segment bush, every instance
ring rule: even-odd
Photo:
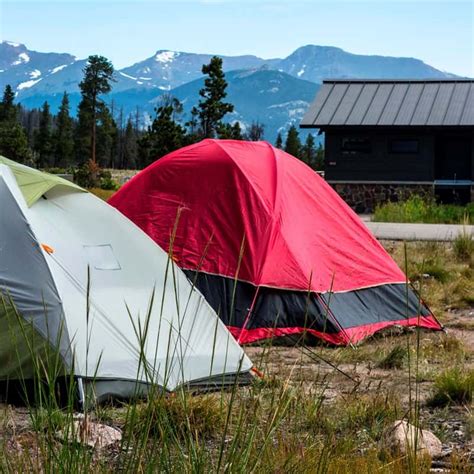
[[[407,348],[397,345],[384,357],[378,362],[377,367],[384,369],[400,369],[403,367],[407,354]]]
[[[46,172],[50,174],[66,174],[70,171],[69,170],[65,168],[55,167],[51,167],[53,168],[48,168],[44,170]]]
[[[424,199],[417,195],[413,195],[406,201],[394,203],[387,203],[377,206],[374,213],[374,221],[383,222],[425,223],[439,223],[460,224],[464,223],[468,224],[474,222],[474,204],[472,203],[465,206],[437,204],[433,199]]]
[[[74,180],[78,185],[86,189],[97,188],[105,190],[117,190],[120,186],[113,180],[110,172],[101,168],[97,163],[89,160],[78,168],[73,172]]]
[[[474,253],[474,240],[471,234],[464,228],[462,232],[457,236],[453,242],[453,250],[457,259],[461,260],[470,260]]]
[[[340,399],[326,411],[322,410],[318,410],[314,417],[308,417],[310,422],[316,430],[327,434],[332,433],[339,434],[358,433],[362,430],[373,440],[379,440],[385,428],[392,422],[399,418],[401,411],[399,401],[392,395],[379,392],[364,394],[355,392],[350,394],[347,398]]]
[[[458,367],[454,367],[445,371],[436,378],[435,383],[435,391],[428,401],[428,404],[433,407],[445,406],[451,404],[470,404],[473,398],[474,384],[474,370],[463,370]]]
[[[187,393],[160,395],[140,407],[131,429],[138,435],[140,431],[147,430],[151,435],[162,439],[169,437],[180,439],[207,437],[219,434],[223,428],[226,414],[224,405],[220,403],[219,398],[213,395],[206,395],[194,396]]]
[[[113,180],[110,172],[108,171],[102,170],[99,176],[100,178],[100,188],[104,190],[111,190],[115,191],[119,189],[120,186]]]

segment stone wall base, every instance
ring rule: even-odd
[[[360,214],[369,214],[374,212],[376,206],[388,202],[395,202],[407,200],[411,195],[418,195],[424,198],[434,198],[434,188],[433,184],[427,183],[368,183],[349,183],[333,182],[329,181],[329,183],[351,208]]]

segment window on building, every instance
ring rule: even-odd
[[[399,154],[417,154],[419,149],[419,141],[416,139],[396,139],[389,142],[389,152]]]
[[[372,146],[369,138],[363,137],[353,137],[349,138],[343,138],[341,145],[341,151],[345,154],[355,154],[362,153],[366,154],[372,152]]]

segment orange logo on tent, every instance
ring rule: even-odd
[[[45,252],[49,254],[53,254],[54,253],[54,249],[51,247],[45,244],[41,244],[41,246]]]

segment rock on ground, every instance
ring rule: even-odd
[[[61,430],[57,434],[57,438],[64,441],[80,443],[94,448],[101,449],[120,441],[122,437],[121,431],[109,426],[89,421],[87,418],[77,419],[66,429]]]
[[[414,450],[416,445],[417,452],[421,454],[427,454],[432,458],[440,457],[442,454],[442,443],[431,431],[419,429],[403,420],[397,420],[390,426],[385,435],[384,440],[385,447],[392,451],[405,455]]]

